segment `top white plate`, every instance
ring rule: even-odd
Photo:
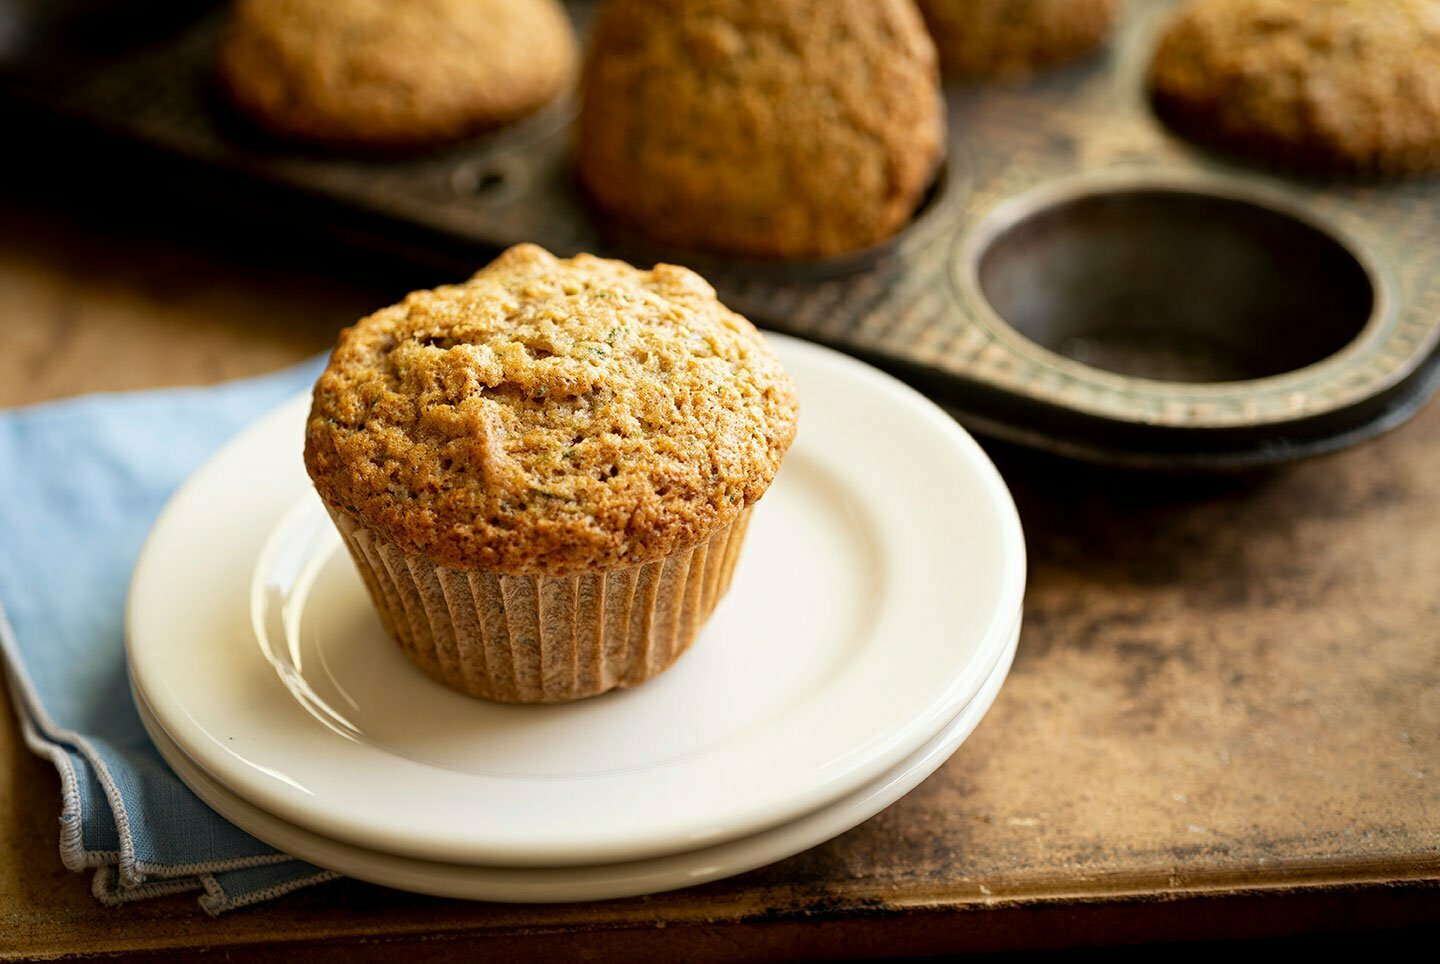
[[[454,694],[412,668],[383,631],[305,476],[300,454],[308,398],[296,398],[243,433],[186,483],[163,512],[137,564],[129,601],[128,649],[134,683],[173,742],[236,795],[300,827],[369,849],[430,860],[503,866],[567,866],[638,859],[712,846],[800,817],[860,789],[930,740],[974,696],[1003,651],[1018,617],[1024,582],[1024,546],[1018,519],[1003,482],[978,446],[944,412],[898,381],[846,356],[796,340],[770,336],[802,395],[801,431],[780,476],[755,513],[732,587],[690,652],[662,676],[635,689],[562,706],[507,707]]]

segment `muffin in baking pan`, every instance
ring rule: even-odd
[[[891,236],[911,218],[934,176],[944,151],[945,123],[935,49],[911,0],[859,0],[747,2],[743,0],[677,0],[661,7],[643,0],[611,0],[598,10],[586,69],[578,135],[578,173],[582,185],[603,216],[663,244],[731,255],[788,259],[819,258],[866,248]]]
[[[1427,0],[1193,0],[1181,6],[1160,40],[1149,71],[1149,84],[1156,112],[1178,132],[1196,141],[1277,166],[1317,174],[1404,174],[1440,170],[1440,1]]]
[[[439,144],[515,121],[540,109],[568,88],[578,67],[577,45],[566,12],[553,0],[238,0],[218,58],[219,78],[231,101],[258,126],[286,138],[340,148],[409,149]]]

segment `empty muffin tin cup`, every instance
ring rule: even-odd
[[[1143,184],[1076,187],[1038,192],[1004,205],[977,228],[970,248],[969,297],[998,338],[1024,350],[1040,349],[1057,365],[1079,364],[1130,378],[1182,383],[1247,382],[1281,375],[1326,362],[1362,338],[1378,314],[1382,286],[1359,245],[1282,202],[1197,186]]]

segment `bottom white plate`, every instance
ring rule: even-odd
[[[438,862],[388,854],[333,840],[292,824],[246,802],[205,773],[167,736],[136,689],[136,700],[142,721],[163,757],[192,791],[221,815],[258,838],[290,854],[351,877],[404,890],[465,899],[531,903],[608,899],[679,889],[738,874],[785,858],[836,837],[889,806],[933,773],[970,735],[993,703],[1011,666],[1019,635],[1018,619],[1013,634],[978,693],[939,734],[880,778],[847,797],[800,818],[756,834],[706,848],[634,861],[573,867],[497,867]]]

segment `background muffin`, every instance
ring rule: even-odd
[[[442,142],[516,120],[550,102],[570,84],[578,58],[569,18],[555,0],[238,0],[219,58],[220,79],[237,106],[258,124],[282,136],[342,146],[406,147]]]
[[[1440,166],[1440,3],[1435,0],[1195,0],[1182,8],[1162,38],[1148,76],[1157,112],[1178,131],[1199,141],[1265,161],[1319,173],[1395,173],[1434,170]]]
[[[776,0],[765,4],[736,0],[679,0],[660,6],[641,0],[610,0],[599,11],[587,70],[579,133],[578,174],[593,200],[608,214],[655,240],[681,246],[749,256],[788,258],[825,256],[869,246],[891,235],[910,218],[928,185],[943,151],[944,119],[934,48],[910,0]]]
[[[683,653],[727,585],[751,506],[764,494],[795,434],[797,407],[794,386],[754,326],[719,303],[712,288],[691,271],[663,264],[648,272],[584,255],[560,261],[531,244],[510,249],[466,284],[418,292],[347,329],[316,387],[305,445],[306,468],[343,533],[389,631],[423,669],[457,689],[492,698],[527,702],[572,699],[647,680]]]
[[[1119,0],[916,0],[938,48],[944,73],[958,78],[983,78],[1022,75],[1081,57],[1103,44],[1109,35],[1117,15]]]

